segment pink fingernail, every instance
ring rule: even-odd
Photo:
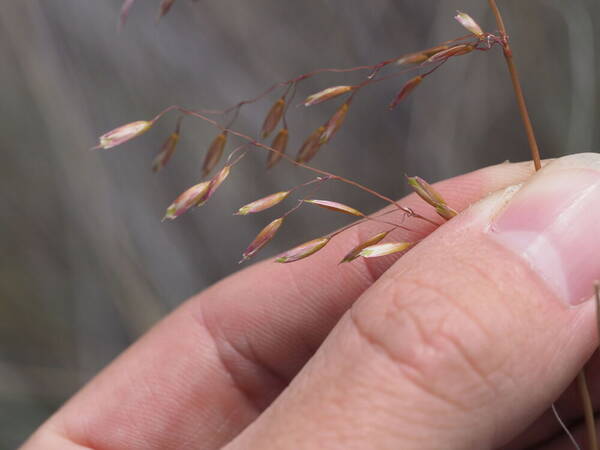
[[[518,191],[505,208],[494,220],[489,233],[505,247],[521,256],[558,296],[571,305],[577,305],[592,297],[594,282],[600,278],[600,170],[584,167],[575,167],[571,164],[558,163],[554,168],[552,163],[536,175]],[[570,156],[569,162],[577,159]]]

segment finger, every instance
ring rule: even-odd
[[[520,188],[514,187],[487,198],[437,230],[396,263],[347,312],[318,351],[289,386],[264,414],[233,441],[230,448],[458,448],[491,449],[506,443],[536,419],[568,385],[596,346],[595,305],[591,300],[593,283],[600,274],[600,242],[597,238],[597,225],[600,220],[600,157],[591,153],[566,157],[549,164]]]
[[[175,311],[97,377],[61,410],[30,441],[39,443],[47,434],[59,435],[79,444],[95,448],[169,448],[196,441],[204,448],[216,448],[233,437],[259,414],[285,386],[310,356],[346,309],[393,262],[390,258],[370,264],[336,265],[348,250],[374,232],[382,231],[381,226],[367,224],[336,238],[321,252],[309,260],[289,265],[276,265],[269,261],[249,268],[215,285]],[[491,191],[522,180],[531,174],[531,164],[503,164],[440,183],[438,187],[454,208],[461,209]],[[434,228],[424,221],[405,222],[414,228],[414,232],[398,231],[396,239],[419,239]],[[420,212],[427,205],[410,195],[401,203]]]

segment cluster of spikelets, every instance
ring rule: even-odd
[[[321,69],[272,86],[254,99],[242,101],[233,107],[222,111],[201,110],[195,111],[176,106],[167,108],[150,121],[136,121],[117,128],[101,136],[99,145],[93,148],[109,149],[124,143],[148,131],[162,116],[171,111],[180,112],[174,132],[167,138],[151,167],[156,173],[166,165],[174,153],[180,136],[182,117],[191,116],[205,120],[221,130],[209,146],[202,166],[202,178],[209,176],[222,159],[230,134],[246,142],[231,151],[224,166],[209,179],[192,186],[179,195],[167,209],[164,219],[175,219],[192,208],[204,205],[227,178],[233,168],[252,146],[268,150],[267,168],[271,168],[283,159],[316,173],[317,177],[294,188],[269,195],[241,207],[236,214],[243,215],[259,213],[283,202],[297,189],[311,185],[317,185],[330,180],[342,181],[388,202],[406,215],[419,219],[431,221],[386,197],[358,183],[307,165],[317,154],[320,148],[329,142],[342,126],[355,96],[363,87],[399,76],[410,70],[429,69],[407,81],[389,104],[389,108],[393,109],[430,75],[451,58],[467,54],[476,50],[487,51],[495,45],[506,46],[506,36],[484,33],[477,23],[467,14],[459,12],[455,17],[471,34],[422,51],[387,60],[370,66],[362,66],[349,69]],[[303,204],[310,204],[361,219],[342,229],[305,243],[279,256],[275,261],[285,263],[301,260],[321,250],[332,238],[351,227],[366,220],[387,224],[392,228],[372,236],[348,252],[341,262],[350,262],[360,257],[371,258],[406,251],[413,243],[407,242],[382,242],[393,229],[407,227],[381,219],[385,213],[367,215],[350,206],[337,202],[306,197],[298,201],[297,205],[265,226],[242,254],[242,261],[249,259],[272,240],[288,216]],[[368,70],[369,74],[363,81],[355,85],[344,85],[329,87],[306,98],[303,103],[308,107],[345,96],[346,98],[329,119],[306,138],[294,159],[286,154],[289,135],[285,112],[293,101],[299,82],[322,72],[349,72]],[[260,130],[261,141],[269,138],[282,124],[269,146],[231,128],[242,106],[257,102],[279,87],[285,87],[285,92],[271,105]],[[441,217],[448,220],[457,214],[433,187],[419,177],[408,178],[409,184],[421,198],[434,208]],[[160,5],[159,18],[167,13],[175,0],[163,0]],[[207,116],[214,114],[224,117],[231,113],[233,117],[226,126]],[[120,20],[124,21],[135,0],[125,0]],[[396,72],[380,75],[382,70],[389,66],[409,66]]]

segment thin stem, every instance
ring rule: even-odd
[[[409,228],[402,225],[395,224],[391,222],[376,220],[377,215],[370,215],[351,223],[337,230],[326,235],[327,238],[331,239],[340,234],[346,231],[351,228],[366,222],[370,220],[378,223],[387,224],[392,226],[396,229],[402,229],[406,231],[415,232]]]
[[[584,369],[582,369],[577,376],[577,382],[578,388],[583,405],[586,427],[588,435],[588,445],[590,450],[598,450],[598,441],[597,439],[595,422],[593,406],[589,392]]]
[[[302,206],[304,205],[304,201],[309,198],[315,195],[322,186],[320,183],[314,189],[303,197],[302,199],[298,200],[296,205],[281,216],[282,218],[286,218],[289,215],[294,212]],[[329,179],[319,177],[316,179],[308,182],[303,185],[304,186],[318,182],[323,182]]]
[[[523,122],[536,172],[541,169],[541,161],[539,149],[534,132],[519,79],[515,62],[514,61],[512,51],[509,44],[505,26],[502,17],[495,0],[487,0],[494,14],[499,31],[504,41],[503,43],[504,55],[510,75],[518,105],[521,117]]]

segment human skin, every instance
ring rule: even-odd
[[[555,400],[564,420],[574,425],[576,436],[582,435],[581,410],[576,392],[568,386],[597,346],[594,303],[591,298],[594,277],[600,276],[600,241],[595,232],[600,212],[600,156],[582,153],[552,161],[534,176],[531,163],[500,164],[436,184],[436,188],[460,214],[437,229],[426,222],[408,218],[404,223],[415,231],[395,230],[388,241],[421,241],[405,255],[337,265],[348,250],[382,228],[370,222],[338,236],[312,258],[288,265],[261,262],[225,279],[183,304],[103,370],[32,435],[23,449],[175,449],[252,448],[403,449],[568,448],[572,448],[548,409]],[[441,223],[433,211],[413,194],[399,202]],[[588,368],[592,397],[600,395],[593,377],[600,369],[594,358]]]

